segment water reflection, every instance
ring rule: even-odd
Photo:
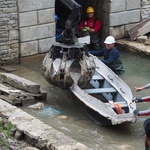
[[[32,110],[26,107],[22,108],[24,110],[38,118],[45,123],[50,125],[56,129],[63,132],[68,135],[86,145],[93,150],[105,150],[103,149],[112,150],[112,149],[119,150],[139,150],[144,149],[144,137],[141,135],[144,133],[143,126],[143,122],[146,117],[139,117],[136,123],[121,125],[122,126],[102,127],[96,122],[92,120],[73,102],[73,98],[71,92],[68,90],[64,90],[49,84],[45,80],[42,76],[41,66],[44,55],[36,58],[27,58],[23,60],[21,65],[15,65],[12,67],[16,68],[15,74],[40,84],[42,89],[48,91],[48,97],[45,103],[45,107],[54,108],[46,112],[51,113],[53,112],[53,115],[50,114],[44,115],[39,112],[39,110]],[[121,55],[124,63],[125,73],[119,76],[128,84],[132,91],[134,96],[148,96],[150,92],[149,90],[142,91],[137,93],[133,88],[135,86],[140,86],[150,82],[149,79],[150,75],[149,66],[149,62],[150,62],[149,58],[144,58],[140,56],[135,55],[128,52],[122,52],[121,50]],[[150,104],[138,104],[137,107],[142,110],[149,108]],[[59,115],[64,115],[69,117],[66,119],[58,118],[57,114],[59,111]]]

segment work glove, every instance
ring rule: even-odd
[[[84,31],[84,32],[88,30],[85,28],[83,28],[82,31]]]
[[[142,102],[142,98],[138,97],[134,97],[133,101],[137,103],[138,103]]]
[[[139,116],[140,111],[137,109],[135,111],[134,109],[134,114],[138,116]]]

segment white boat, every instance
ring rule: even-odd
[[[95,61],[96,67],[95,73],[88,85],[83,88],[80,88],[75,82],[70,88],[70,89],[76,98],[75,100],[83,109],[85,111],[89,114],[90,117],[97,121],[102,125],[108,126],[109,125],[115,125],[127,123],[131,123],[136,122],[138,116],[134,114],[134,110],[136,110],[136,104],[134,100],[133,102],[133,96],[131,90],[125,82],[109,68],[95,56],[93,56]]]

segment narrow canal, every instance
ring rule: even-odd
[[[122,126],[103,127],[101,126],[90,118],[73,102],[73,98],[71,92],[68,90],[64,90],[49,84],[42,76],[42,72],[41,68],[44,55],[36,57],[30,58],[26,58],[22,60],[21,65],[15,65],[11,66],[17,70],[13,73],[17,75],[38,83],[40,84],[43,90],[47,91],[48,95],[47,99],[45,103],[45,109],[41,110],[32,110],[26,107],[20,108],[32,115],[49,125],[75,139],[91,148],[93,150],[140,150],[144,149],[143,122],[147,117],[139,117],[136,123],[130,124],[120,125]],[[123,75],[119,76],[128,84],[132,91],[134,96],[146,96],[150,95],[150,90],[141,91],[141,92],[136,93],[133,87],[136,86],[141,86],[150,82],[150,74],[149,65],[150,61],[148,57],[135,55],[128,52],[121,51],[121,56],[122,56],[125,69],[125,73]],[[137,104],[137,108],[141,110],[150,108],[150,103]],[[69,117],[66,119],[58,118],[57,115],[63,115]]]

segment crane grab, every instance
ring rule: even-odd
[[[81,87],[83,87],[90,82],[95,71],[95,64],[93,56],[89,55],[88,50],[88,49],[85,43],[79,43],[76,37],[75,36],[75,28],[81,17],[81,7],[78,3],[73,0],[60,0],[65,6],[71,10],[71,13],[67,19],[65,25],[65,29],[62,36],[61,41],[55,43],[51,46],[49,51],[47,55],[45,57],[43,61],[42,68],[42,72],[44,77],[49,83],[62,88],[68,88],[75,82]]]

